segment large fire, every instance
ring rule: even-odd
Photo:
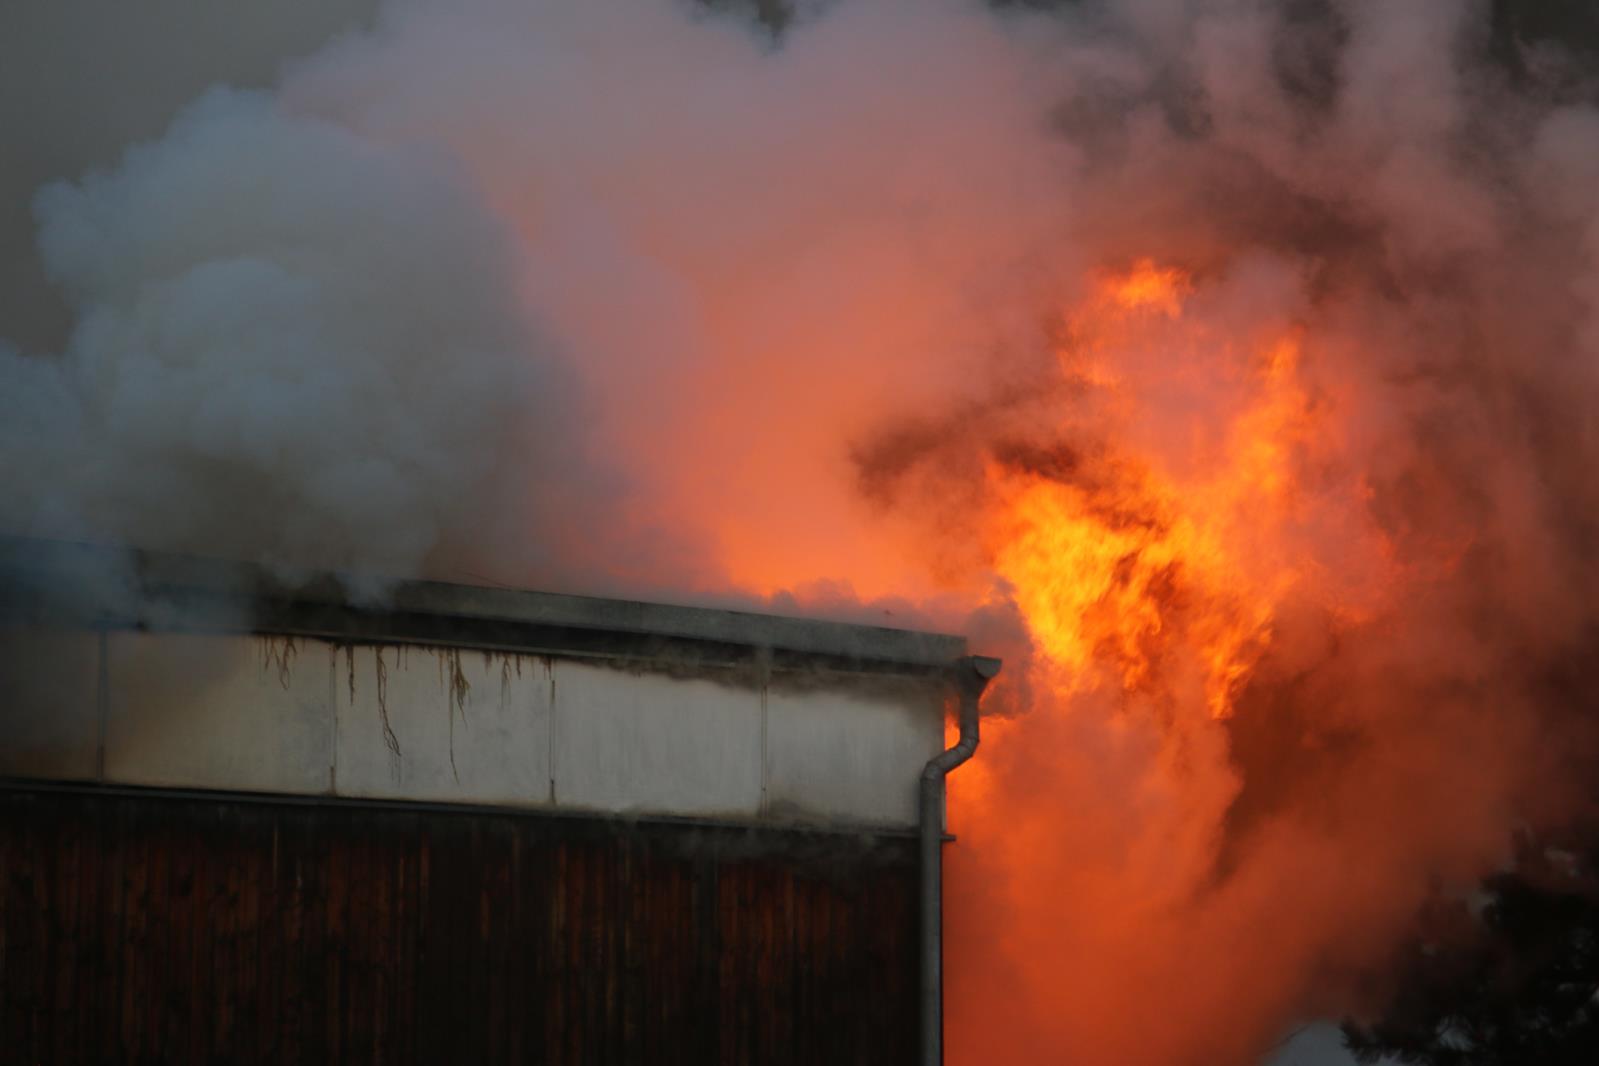
[[[1175,266],[1143,261],[1093,278],[1087,296],[1061,318],[1044,409],[1028,444],[996,440],[983,463],[983,547],[1003,598],[1020,613],[1032,652],[1015,667],[1030,693],[1023,717],[991,723],[985,754],[952,785],[969,842],[949,856],[964,907],[1004,901],[995,924],[957,917],[956,953],[983,981],[1010,968],[1018,989],[971,988],[958,963],[952,974],[964,997],[952,1012],[952,1044],[966,1061],[1032,1062],[1033,1048],[1093,1038],[1083,1061],[1104,1062],[1144,1045],[1150,1062],[1207,1061],[1205,1054],[1238,1054],[1265,1034],[1230,1035],[1238,1043],[1161,1042],[1139,1031],[1151,1020],[1126,1006],[1166,982],[1181,981],[1186,953],[1232,952],[1242,973],[1256,949],[1225,942],[1244,933],[1231,925],[1263,902],[1226,902],[1216,882],[1224,822],[1240,786],[1227,765],[1227,722],[1290,615],[1308,601],[1335,627],[1350,627],[1375,614],[1402,584],[1387,537],[1370,516],[1370,490],[1347,450],[1349,387],[1315,363],[1319,350],[1306,325],[1290,316],[1240,318],[1207,301],[1206,282]],[[996,1027],[973,1002],[1028,1019]],[[1286,987],[1247,990],[1256,1000],[1289,994]],[[1077,958],[1094,973],[1080,976],[1061,956]]]
[[[1197,669],[1205,706],[1215,718],[1228,715],[1234,694],[1271,637],[1274,611],[1306,576],[1307,559],[1261,548],[1282,528],[1302,519],[1298,467],[1336,447],[1333,431],[1299,375],[1303,339],[1293,324],[1251,346],[1183,321],[1191,280],[1184,271],[1143,261],[1128,270],[1105,275],[1087,307],[1070,316],[1058,357],[1062,376],[1079,384],[1072,397],[1120,412],[1124,420],[1163,416],[1140,408],[1150,400],[1117,370],[1130,346],[1164,346],[1174,360],[1203,361],[1196,370],[1239,377],[1242,403],[1224,419],[1211,446],[1173,462],[1158,453],[1063,455],[1042,472],[991,460],[986,469],[995,500],[989,534],[995,570],[1009,585],[1038,648],[1049,663],[1051,687],[1064,694],[1099,683],[1107,670],[1125,693],[1152,695],[1178,671]],[[1352,493],[1345,501],[1353,511],[1364,503]]]

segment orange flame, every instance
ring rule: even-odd
[[[1112,303],[1126,310],[1150,309],[1159,311],[1172,318],[1180,317],[1183,299],[1191,288],[1189,277],[1179,269],[1169,267],[1161,268],[1148,258],[1137,261],[1125,274],[1107,276],[1102,283],[1102,295]]]
[[[995,569],[1011,586],[1037,646],[1054,667],[1054,685],[1065,694],[1097,685],[1106,674],[1126,693],[1154,694],[1196,668],[1211,715],[1226,717],[1235,694],[1270,639],[1275,608],[1300,577],[1292,560],[1253,557],[1256,538],[1241,534],[1254,524],[1291,513],[1296,503],[1295,465],[1316,431],[1314,404],[1298,377],[1302,340],[1290,327],[1249,360],[1248,401],[1232,416],[1200,474],[1175,470],[1155,457],[1096,459],[1090,470],[1046,475],[990,463],[987,473],[997,502],[988,533]],[[1061,353],[1062,365],[1079,380],[1106,393],[1113,407],[1127,387],[1104,350],[1122,343],[1141,318],[1180,319],[1193,286],[1187,273],[1143,259],[1124,274],[1106,276],[1088,310],[1070,323],[1075,344]],[[1185,342],[1217,343],[1188,334]]]

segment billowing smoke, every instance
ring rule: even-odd
[[[1386,953],[1428,891],[1460,891],[1507,856],[1512,828],[1572,816],[1593,740],[1583,678],[1595,644],[1599,299],[1599,118],[1571,61],[1551,44],[1513,52],[1480,2],[1125,0],[1037,8],[947,0],[838,0],[770,22],[686,4],[411,0],[292,68],[272,96],[215,91],[109,173],[39,194],[40,243],[79,314],[68,350],[54,357],[3,355],[4,516],[10,529],[107,537],[272,561],[698,596],[745,594],[814,609],[961,625],[1011,662],[991,706],[1007,715],[955,785],[948,1004],[952,1061],[1206,1064],[1251,1061],[1292,1018],[1376,1007]]]
[[[467,529],[497,529],[506,475],[522,454],[561,453],[572,426],[561,372],[519,310],[513,285],[516,250],[455,163],[436,153],[385,147],[331,123],[290,113],[269,96],[216,90],[187,109],[159,142],[132,148],[115,172],[41,190],[36,200],[42,258],[78,313],[67,350],[51,360],[3,352],[4,510],[12,531],[123,538],[142,545],[256,558],[281,567],[354,567],[380,574],[410,574]]]

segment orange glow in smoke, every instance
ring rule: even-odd
[[[1040,386],[1038,404],[1000,430],[981,468],[981,551],[1025,627],[1028,646],[998,684],[1019,686],[1022,714],[989,719],[983,754],[952,779],[952,815],[969,844],[948,854],[954,917],[976,908],[984,919],[951,918],[951,1062],[1029,1063],[1039,1047],[1068,1048],[1080,1062],[1249,1062],[1271,1032],[1211,1023],[1241,996],[1286,1012],[1292,969],[1317,948],[1307,926],[1277,927],[1270,946],[1250,947],[1249,923],[1284,899],[1297,859],[1252,866],[1248,877],[1220,888],[1217,858],[1239,782],[1228,756],[1230,730],[1256,728],[1250,685],[1302,645],[1305,610],[1335,626],[1378,612],[1401,578],[1369,513],[1369,492],[1351,459],[1359,389],[1288,304],[1272,310],[1253,287],[1204,282],[1176,267],[1143,261],[1098,279],[1060,318],[1052,384]],[[1187,988],[1192,958],[1230,976],[1204,988]],[[1334,891],[1322,902],[1334,914],[1347,902]]]
[[[1108,301],[1124,310],[1154,309],[1174,318],[1181,315],[1182,300],[1191,288],[1187,275],[1176,268],[1161,268],[1150,259],[1141,259],[1126,273],[1109,275],[1103,282],[1101,293]]]

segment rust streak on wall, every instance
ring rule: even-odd
[[[890,1064],[915,1060],[915,873],[913,844],[900,839],[614,822],[508,814],[11,788],[0,790],[0,1040],[16,1061],[165,1063],[432,1062]]]

